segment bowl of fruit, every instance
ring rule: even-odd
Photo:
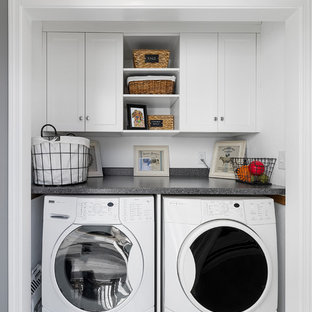
[[[236,181],[244,183],[253,184],[267,185],[271,185],[270,181],[273,170],[276,162],[276,158],[242,158],[234,157],[230,159],[234,172]]]

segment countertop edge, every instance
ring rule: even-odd
[[[285,195],[285,189],[281,189],[251,188],[242,189],[230,188],[222,188],[218,189],[214,188],[213,189],[207,188],[189,188],[185,189],[181,188],[169,188],[167,189],[157,188],[104,188],[102,189],[86,188],[82,190],[80,189],[66,189],[54,188],[38,187],[36,186],[32,188],[32,195],[46,195],[50,194],[71,195],[87,195],[116,194],[135,195],[139,194],[162,195]]]
[[[190,177],[186,176],[180,177],[145,177],[119,176],[107,176],[96,178],[90,178],[85,183],[73,185],[61,186],[48,186],[32,185],[32,195],[47,195],[51,194],[68,195],[113,195],[117,194],[134,195],[146,194],[153,195],[218,195],[231,196],[235,195],[239,196],[243,195],[247,196],[250,195],[254,196],[269,195],[285,195],[285,187],[277,185],[254,185],[236,182],[235,180],[198,177]]]

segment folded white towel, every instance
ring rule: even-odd
[[[127,78],[127,84],[129,84],[129,82],[136,81],[142,81],[159,80],[165,80],[176,81],[176,77],[174,76],[155,76],[150,75],[146,76],[132,76]]]

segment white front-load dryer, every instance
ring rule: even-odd
[[[163,284],[163,304],[165,312],[277,312],[278,273],[276,231],[274,204],[273,200],[269,198],[232,197],[208,197],[204,198],[192,197],[168,197],[163,198],[164,231],[163,236],[164,247],[163,256],[164,263]]]
[[[154,201],[153,196],[122,196],[118,197],[106,196],[89,197],[59,196],[46,196],[44,206],[43,241],[42,274],[42,300],[43,312],[100,312],[104,311],[135,312],[150,312],[154,311]]]

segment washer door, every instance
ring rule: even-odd
[[[237,222],[225,220],[219,220],[210,222],[201,225],[191,232],[182,245],[178,257],[178,274],[183,290],[192,303],[201,311],[226,312],[233,312],[252,311],[257,305],[261,303],[267,292],[271,282],[271,262],[267,251],[259,236],[249,228]]]
[[[143,271],[143,259],[142,254],[134,237],[129,233],[125,234],[126,228],[122,231],[115,226],[80,226],[62,235],[58,245],[55,249],[54,256],[54,274],[57,287],[68,302],[79,310],[94,312],[104,311],[108,311],[120,306],[127,300],[138,287],[142,277]],[[135,278],[131,278],[134,274],[133,269],[135,265]]]

